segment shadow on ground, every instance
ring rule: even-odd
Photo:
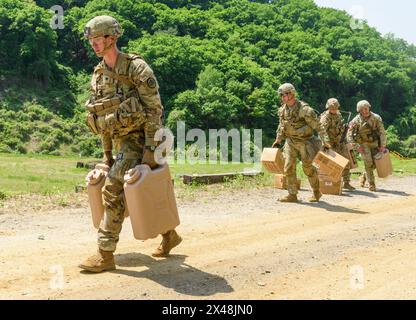
[[[167,258],[161,259],[155,259],[149,256],[139,253],[129,253],[125,254],[119,254],[115,256],[116,263],[118,268],[113,273],[124,275],[137,278],[147,278],[167,288],[171,288],[179,293],[192,296],[210,296],[219,293],[229,293],[234,291],[232,287],[228,284],[227,280],[222,277],[202,271],[185,263],[187,255],[171,255]],[[122,269],[120,267],[132,268],[144,266],[149,269],[141,271]]]
[[[298,203],[305,206],[321,208],[331,212],[344,213],[364,214],[368,214],[369,212],[354,209],[343,207],[345,206],[336,205],[320,200],[320,202],[316,203],[303,202],[303,201]]]

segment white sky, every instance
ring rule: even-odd
[[[314,0],[317,5],[323,7],[330,7],[347,11],[350,14],[356,18],[366,20],[370,26],[375,27],[381,34],[392,33],[397,37],[405,40],[409,43],[416,45],[416,1],[412,0],[398,0],[394,1],[388,0]]]

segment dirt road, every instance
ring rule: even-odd
[[[404,178],[392,178],[379,182],[379,191],[375,194],[362,189],[340,196],[325,196],[319,204],[309,204],[305,200],[298,204],[280,204],[275,199],[286,192],[270,189],[228,192],[217,195],[205,195],[193,201],[179,201],[182,223],[178,229],[184,240],[169,258],[154,259],[150,254],[160,240],[137,241],[133,239],[129,220],[125,221],[116,257],[117,271],[99,274],[85,274],[77,268],[78,263],[96,250],[95,234],[87,207],[44,211],[11,212],[0,209],[0,299],[245,299],[416,299],[416,178],[412,176]],[[311,191],[302,190],[299,198],[306,199]]]

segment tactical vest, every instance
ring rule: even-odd
[[[370,144],[375,143],[379,143],[380,134],[377,129],[377,127],[379,120],[372,114],[366,119],[359,115],[352,121],[353,125],[353,131],[352,133],[354,141],[360,144],[364,143],[368,143]]]
[[[91,84],[92,93],[91,98],[86,105],[88,111],[87,122],[92,131],[97,134],[109,135],[113,137],[117,137],[124,136],[130,133],[138,131],[142,128],[146,120],[146,113],[140,100],[136,86],[131,79],[130,68],[131,62],[136,59],[140,59],[140,56],[131,54],[120,53],[113,71],[106,69],[103,60],[99,65],[95,67]]]
[[[330,140],[330,143],[334,143],[338,144],[341,140],[343,132],[344,132],[344,125],[342,116],[338,113],[334,115],[326,111],[321,116],[321,123],[324,121],[328,124],[326,132]]]
[[[283,127],[283,132],[286,137],[303,140],[307,140],[313,136],[313,128],[308,125],[305,119],[305,108],[309,107],[306,103],[302,101],[298,101],[295,107],[290,108],[285,105],[279,110],[279,118],[281,123]]]

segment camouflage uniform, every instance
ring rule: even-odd
[[[279,118],[279,125],[276,132],[276,141],[286,140],[283,152],[285,160],[284,171],[287,183],[289,195],[296,196],[298,191],[297,189],[296,166],[297,157],[300,156],[304,173],[305,173],[314,192],[319,194],[319,180],[316,168],[311,164],[316,153],[313,141],[313,130],[321,131],[319,120],[315,112],[309,105],[302,101],[297,101],[295,105],[290,107],[285,104],[278,110]]]
[[[329,144],[334,151],[340,154],[348,159],[348,152],[347,147],[345,141],[341,142],[342,137],[345,129],[344,119],[339,111],[335,114],[330,113],[330,111],[328,110],[321,114],[320,118],[320,122],[322,133],[322,139],[324,144]],[[343,179],[344,183],[348,183],[350,180],[350,166],[348,165],[343,172]]]
[[[366,118],[359,114],[350,122],[347,137],[348,143],[355,143],[358,147],[362,147],[363,150],[362,157],[365,167],[366,175],[369,181],[370,186],[375,185],[375,179],[373,170],[375,169],[374,156],[379,152],[378,147],[385,147],[387,142],[385,130],[381,117],[377,114],[370,112],[370,116]]]
[[[116,39],[122,35],[122,29],[117,20],[109,16],[97,16],[88,22],[84,30],[84,35],[89,41],[98,56],[102,56],[103,60],[94,69],[91,84],[91,95],[86,104],[88,111],[87,122],[92,131],[101,136],[104,152],[104,161],[111,167],[106,179],[103,191],[105,213],[98,232],[98,252],[79,265],[82,269],[92,272],[101,272],[115,269],[114,253],[118,240],[124,218],[125,205],[123,185],[125,172],[143,162],[153,167],[157,165],[154,158],[154,153],[157,143],[154,139],[155,132],[162,127],[161,118],[163,108],[158,90],[158,85],[152,70],[142,58],[137,55],[119,52],[116,46]],[[152,255],[158,257],[167,256],[172,248],[178,245],[183,240],[174,229],[164,233],[162,242]],[[109,67],[105,62],[105,58],[116,57],[113,68]],[[113,148],[117,154],[115,163],[112,154]]]
[[[91,130],[102,137],[103,149],[108,152],[114,149],[117,154],[115,163],[110,170],[103,189],[103,194],[105,209],[105,215],[98,232],[98,242],[99,248],[105,251],[115,251],[124,218],[124,211],[125,207],[123,190],[124,176],[125,172],[141,163],[145,145],[155,145],[154,134],[162,126],[161,117],[163,109],[158,91],[158,85],[152,70],[143,59],[136,55],[119,52],[114,70],[110,70],[103,61],[98,64],[94,70],[91,83],[91,95],[86,105],[89,112],[87,118]]]

